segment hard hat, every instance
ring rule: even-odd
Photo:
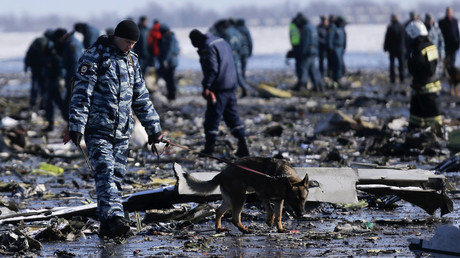
[[[411,22],[407,25],[406,30],[407,34],[413,39],[417,38],[419,36],[427,36],[428,34],[428,32],[423,22],[419,20],[416,20]]]

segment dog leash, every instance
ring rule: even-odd
[[[173,143],[169,140],[162,138],[161,142],[166,143],[165,149],[166,148],[170,145],[184,149],[194,153],[200,155],[217,160],[230,165],[249,171],[266,177],[271,179],[275,179],[271,176],[255,170],[235,163],[225,159],[220,158],[204,153],[199,152],[178,144]],[[158,150],[155,147],[152,147],[152,153],[154,150],[154,148],[159,158]],[[153,143],[152,146],[154,145]]]
[[[151,149],[152,153],[153,153],[158,156],[157,157],[158,167],[160,164],[160,154],[158,150],[155,145],[155,144],[154,142],[151,146]],[[167,147],[166,145],[165,148]]]
[[[84,151],[80,144],[78,145],[77,146],[83,155],[88,166],[93,174],[95,173],[95,171],[93,167],[92,166],[87,153]]]

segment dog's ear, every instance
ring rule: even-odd
[[[308,189],[308,186],[309,178],[307,173],[304,178],[299,182],[292,185],[295,186],[302,186]]]

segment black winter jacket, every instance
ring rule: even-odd
[[[405,50],[405,31],[403,25],[399,22],[395,21],[397,22],[392,22],[387,28],[386,35],[385,33],[384,47],[384,51],[386,51],[394,55],[399,55],[404,54]]]
[[[440,28],[444,38],[445,44],[445,50],[448,51],[455,51],[459,49],[460,41],[460,35],[459,30],[458,23],[457,19],[453,18],[454,19],[450,20],[446,17],[438,21],[439,28]]]

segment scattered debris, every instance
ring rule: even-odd
[[[460,161],[455,153],[455,132],[460,124],[457,120],[458,108],[453,101],[441,94],[446,120],[443,128],[430,128],[412,131],[407,130],[407,114],[408,92],[405,85],[398,85],[398,89],[387,95],[389,85],[385,74],[365,71],[351,75],[324,94],[307,91],[294,93],[288,90],[295,82],[294,71],[247,71],[252,85],[266,84],[246,97],[238,99],[239,111],[248,134],[248,143],[254,156],[276,156],[288,159],[294,164],[300,177],[308,173],[311,181],[307,215],[295,220],[287,214],[286,226],[292,234],[280,234],[270,231],[265,224],[265,214],[256,195],[249,194],[244,214],[255,234],[233,241],[230,232],[216,233],[212,224],[213,208],[218,206],[220,193],[205,198],[183,192],[175,163],[183,166],[186,171],[201,177],[212,177],[226,165],[198,157],[188,151],[170,146],[160,155],[160,163],[145,145],[146,139],[145,131],[137,123],[134,128],[128,160],[128,170],[123,186],[125,211],[140,211],[130,216],[136,223],[138,235],[125,241],[134,247],[118,255],[170,256],[195,253],[214,256],[229,254],[230,250],[270,250],[272,244],[288,256],[300,248],[309,247],[312,256],[327,256],[410,255],[408,248],[401,248],[404,239],[425,235],[439,225],[450,224],[459,218],[452,210],[452,205],[458,205],[458,174]],[[23,97],[0,98],[5,124],[0,125],[0,164],[2,197],[0,201],[0,224],[3,235],[15,227],[29,236],[39,235],[45,249],[39,255],[68,257],[79,256],[100,243],[101,256],[115,254],[120,241],[107,242],[94,241],[99,224],[94,218],[96,203],[93,177],[78,149],[72,144],[62,145],[62,132],[66,125],[58,116],[53,131],[43,133],[42,128],[46,127],[42,110],[28,111],[27,90]],[[169,140],[199,151],[204,143],[202,124],[206,102],[201,98],[200,73],[180,71],[179,96],[174,102],[168,102],[161,92],[162,86],[155,85],[153,97]],[[232,159],[237,143],[223,123],[219,128],[215,154],[221,158]],[[59,239],[72,247],[49,248],[52,239]],[[230,221],[224,217],[223,223],[231,227]],[[2,254],[15,255],[2,248]],[[442,216],[431,216],[439,209]],[[30,247],[23,252],[35,252]],[[82,219],[73,219],[77,214]],[[21,246],[18,239],[17,250]]]
[[[369,130],[374,129],[379,130],[379,127],[368,122],[364,121],[359,117],[354,119],[350,116],[339,110],[330,114],[329,114],[325,120],[317,124],[316,128],[314,133],[317,134],[334,135],[350,130],[354,130],[358,131],[363,130]]]
[[[343,235],[345,234],[356,233],[362,234],[365,233],[369,233],[373,231],[374,229],[372,222],[361,221],[357,221],[355,222],[344,222],[338,223],[338,225],[334,228],[334,232],[338,232]]]
[[[3,254],[10,255],[23,254],[27,254],[27,252],[38,252],[44,248],[41,243],[28,236],[20,231],[20,230],[16,228],[7,232],[6,232],[1,235],[1,246],[0,250]]]
[[[34,173],[36,173],[42,175],[46,175],[59,176],[63,174],[64,170],[64,169],[54,165],[46,163],[41,163],[39,166],[39,168],[32,171]]]
[[[292,93],[289,91],[282,90],[264,83],[260,83],[257,87],[258,93],[259,93],[261,97],[269,98],[273,97],[284,98],[290,98],[292,97]]]
[[[310,201],[349,204],[348,208],[365,206],[357,200],[357,189],[378,196],[395,195],[424,209],[427,213],[432,214],[440,207],[442,216],[453,211],[453,203],[446,194],[445,176],[435,175],[433,171],[419,170],[376,169],[328,168],[296,168],[296,171],[302,179],[307,174],[312,182],[307,200]],[[122,201],[126,210],[130,211],[167,208],[171,208],[173,204],[191,202],[203,203],[221,199],[219,188],[207,196],[199,195],[189,189],[183,176],[184,172],[181,166],[175,163],[173,168],[178,181],[175,185],[157,189],[138,192],[128,196]],[[48,219],[55,216],[67,218],[74,215],[87,216],[94,216],[96,204],[89,204],[76,207],[67,208],[63,207],[29,213],[19,213],[5,217],[0,215],[0,224],[18,222],[22,220],[28,221]],[[219,172],[198,172],[191,175],[202,180],[209,180]],[[212,214],[208,206],[203,216],[208,216]],[[248,198],[257,199],[253,194],[249,194]],[[202,213],[198,212],[195,216],[200,217]],[[185,220],[194,221],[189,218]],[[42,191],[46,191],[43,186]]]

